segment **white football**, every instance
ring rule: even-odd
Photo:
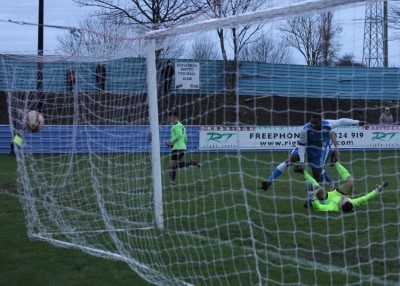
[[[25,118],[25,125],[26,129],[32,132],[38,132],[44,125],[44,119],[43,115],[39,112],[35,111],[30,111],[26,113]]]

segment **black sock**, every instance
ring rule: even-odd
[[[176,173],[176,169],[170,169],[170,177],[172,181],[175,181]]]
[[[9,153],[14,153],[14,143],[10,143],[11,152]]]
[[[189,161],[185,162],[179,162],[179,168],[182,168],[192,165],[192,161]]]

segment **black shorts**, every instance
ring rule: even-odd
[[[179,161],[185,154],[185,150],[172,150],[171,155],[171,160]]]

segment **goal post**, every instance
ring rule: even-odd
[[[155,54],[155,39],[149,40],[147,58],[146,56],[147,70],[147,84],[149,104],[149,115],[151,139],[152,170],[153,182],[154,204],[154,213],[155,227],[161,231],[164,227],[163,217],[162,186],[162,179],[160,149],[159,126],[158,108],[157,91],[157,74]]]

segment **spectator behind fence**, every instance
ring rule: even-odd
[[[95,76],[96,82],[96,86],[99,92],[102,93],[105,91],[105,86],[107,75],[106,71],[106,67],[103,64],[99,63],[96,67]]]
[[[74,71],[72,67],[71,67],[67,70],[66,75],[66,82],[67,92],[72,93],[75,85],[75,75]]]
[[[169,60],[166,62],[166,66],[161,70],[162,81],[163,87],[163,94],[168,95],[170,91],[170,88],[174,74],[174,67],[173,69],[171,60]]]
[[[384,111],[381,115],[379,119],[379,123],[382,125],[388,125],[393,124],[393,117],[391,113],[389,108],[387,106]]]

